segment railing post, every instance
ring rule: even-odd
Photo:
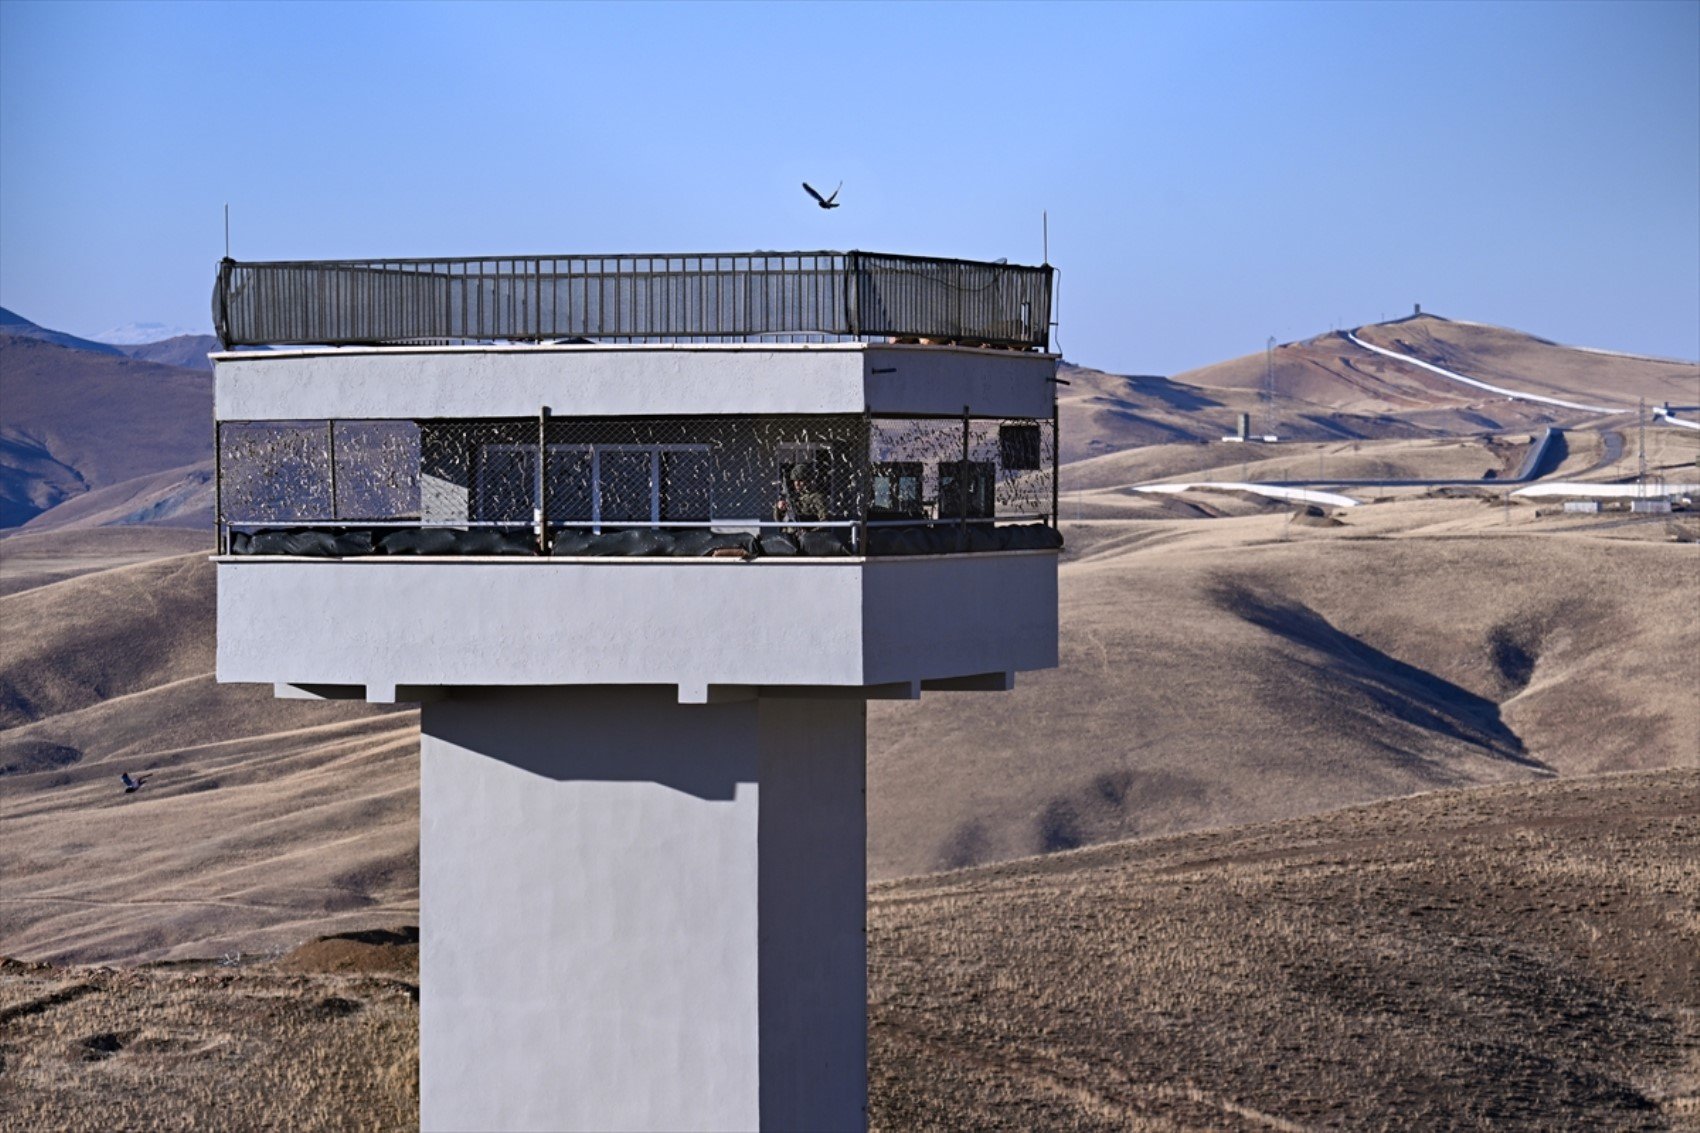
[[[1052,446],[1053,450],[1050,525],[1060,531],[1060,419],[1057,386],[1053,382],[1052,387],[1053,398],[1052,415]]]
[[[547,431],[550,409],[546,405],[540,407],[538,422],[538,455],[536,485],[536,505],[534,519],[540,554],[549,554],[549,531],[547,517],[548,454],[547,443]]]
[[[871,509],[873,485],[873,441],[871,423],[871,412],[865,408],[862,420],[862,458],[859,525],[852,529],[855,542],[854,550],[865,557],[868,553],[868,519]]]
[[[215,419],[214,426],[214,440],[215,546],[219,555],[228,554],[228,536],[222,506],[222,445],[221,441],[222,421]]]
[[[329,471],[330,511],[330,520],[334,526],[338,518],[335,435],[335,419],[329,419],[327,423],[327,448]]]
[[[958,551],[966,551],[967,547],[966,529],[968,510],[968,471],[970,440],[970,407],[965,404],[962,417],[962,434],[961,457],[957,477],[960,518],[958,540]]]

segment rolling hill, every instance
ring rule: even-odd
[[[133,359],[114,350],[110,353],[69,347],[38,337],[0,335],[0,527],[16,527],[86,493],[177,469],[183,478],[211,458],[212,375]],[[179,509],[162,509],[139,518],[157,521],[202,522],[207,500],[186,500]]]
[[[869,911],[869,1106],[871,1129],[1295,1130],[1316,1128],[1683,1129],[1700,1119],[1700,940],[1697,935],[1700,776],[1694,770],[1634,773],[1433,794],[1268,825],[1138,841],[873,887]],[[118,969],[0,963],[0,1048],[8,1084],[0,1093],[0,1126],[84,1133],[147,1126],[320,1130],[412,1128],[418,1124],[418,949],[404,927],[310,942],[288,953]]]
[[[1700,602],[1695,547],[1666,542],[1663,523],[1576,525],[1533,506],[1405,492],[1337,516],[1305,516],[1244,496],[1135,499],[1125,485],[1214,462],[1245,460],[1276,476],[1324,449],[1208,444],[1259,403],[1261,355],[1171,379],[1127,378],[1069,367],[1061,411],[1072,462],[1064,513],[1106,516],[1069,523],[1061,576],[1062,668],[1024,677],[1013,694],[930,693],[919,704],[877,703],[870,709],[870,867],[875,877],[898,877],[1143,836],[1286,818],[1413,792],[1700,762]],[[0,887],[8,927],[0,952],[61,959],[120,960],[195,955],[259,940],[272,947],[413,906],[417,749],[414,716],[348,705],[275,702],[268,689],[218,686],[211,680],[213,585],[205,534],[144,536],[133,526],[205,515],[211,384],[206,374],[17,338],[2,343],[7,439],[37,455],[39,477],[15,464],[4,484],[41,483],[60,469],[60,501],[0,542],[0,616],[9,640],[0,670],[0,817],[17,835],[0,844],[0,877],[30,882]],[[1499,423],[1545,418],[1546,408],[1494,399],[1327,336],[1278,350],[1292,392],[1284,419],[1332,438],[1326,457],[1356,469],[1506,470],[1517,465],[1534,432],[1499,431]],[[1521,359],[1553,361],[1541,388],[1587,394],[1540,345],[1440,320],[1408,320],[1363,334],[1429,335],[1449,365],[1534,384]],[[1587,354],[1586,375],[1627,375],[1614,390],[1668,379],[1671,364]],[[1563,469],[1620,468],[1602,433],[1579,433]],[[144,793],[128,800],[114,788],[119,770],[155,772]]]

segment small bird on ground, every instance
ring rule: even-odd
[[[133,778],[128,772],[124,772],[120,775],[124,786],[125,793],[133,793],[140,789],[147,781],[147,777]]]
[[[821,209],[832,209],[840,207],[836,202],[836,198],[842,187],[842,181],[829,196],[824,197],[816,190],[806,182],[801,185],[805,190],[818,204]]]

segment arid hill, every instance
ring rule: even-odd
[[[83,493],[211,460],[212,450],[212,375],[69,347],[31,337],[0,334],[0,527],[18,526]],[[149,513],[128,521],[169,519],[179,513]]]
[[[1663,522],[1597,528],[1474,499],[1413,499],[1339,513],[1326,527],[1293,524],[1286,509],[1256,509],[1237,518],[1103,521],[1064,525],[1070,543],[1061,572],[1061,668],[1022,676],[1011,694],[930,693],[918,704],[878,702],[870,706],[870,861],[875,877],[922,873],[1137,836],[1289,817],[1372,799],[1448,787],[1700,762],[1700,557],[1695,546],[1667,542]]]
[[[1693,770],[1626,774],[1432,794],[1271,825],[1138,841],[874,888],[870,908],[870,1101],[874,1129],[1382,1129],[1627,1130],[1695,1128],[1700,1121],[1700,870],[1700,773]]]
[[[0,621],[7,642],[0,663],[0,845],[0,954],[133,961],[290,946],[316,933],[367,927],[374,918],[417,919],[417,713],[354,705],[275,700],[269,687],[217,685],[213,679],[214,576],[206,553],[147,558],[180,547],[181,534],[108,528],[0,540]],[[148,780],[140,791],[126,795],[118,778],[124,771]]]
[[[1700,935],[1692,911],[1700,905],[1700,773],[1663,771],[1438,793],[1265,826],[1144,840],[875,887],[870,904],[870,1108],[873,1129],[1293,1130],[1326,1127],[1426,1130],[1449,1128],[1634,1130],[1692,1128],[1700,1117]],[[412,1130],[417,1124],[418,983],[406,932],[376,931],[311,942],[287,954],[124,969],[0,964],[0,1127],[88,1133],[128,1127]]]
[[[1271,359],[1262,351],[1167,378],[1127,377],[1071,367],[1062,376],[1072,384],[1059,390],[1066,461],[1142,446],[1214,440],[1234,432],[1239,412],[1251,413],[1253,432],[1301,441],[1372,440],[1537,431],[1548,424],[1573,425],[1601,420],[1601,415],[1508,398],[1447,379],[1409,363],[1381,356],[1349,341],[1343,331],[1276,346]],[[1357,329],[1362,340],[1507,389],[1632,411],[1639,396],[1651,403],[1700,404],[1700,365],[1565,347],[1512,330],[1424,315]],[[1273,369],[1273,400],[1264,398],[1269,369]]]

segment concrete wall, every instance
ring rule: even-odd
[[[1056,553],[1031,551],[898,559],[767,559],[479,560],[388,557],[342,560],[230,558],[218,562],[218,680],[230,682],[365,686],[374,699],[388,699],[395,686],[667,684],[698,700],[707,686],[851,686],[1055,667],[1057,634]]]
[[[468,691],[424,707],[422,720],[421,843],[421,1125],[425,1130],[854,1129],[863,1126],[865,1097],[865,706],[855,699],[680,706],[659,689]]]
[[[965,348],[853,344],[782,346],[617,346],[393,347],[215,354],[215,416],[221,420],[402,419],[532,417],[546,404],[556,416],[616,416],[845,413],[960,414],[965,404],[981,416],[1050,417],[1056,360],[1050,356]]]

